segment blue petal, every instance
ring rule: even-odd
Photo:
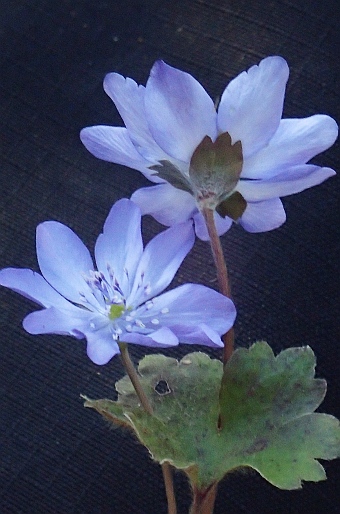
[[[244,71],[229,83],[222,96],[218,111],[218,127],[221,132],[229,132],[233,142],[242,141],[243,156],[247,157],[258,151],[267,144],[278,128],[282,113],[286,83],[289,75],[288,65],[283,58],[276,56],[264,58],[258,65],[251,67],[248,71]]]
[[[249,202],[245,211],[239,221],[240,225],[246,230],[253,233],[264,232],[275,229],[282,225],[286,220],[286,216],[284,208],[280,199],[278,198],[274,198],[259,202]]]
[[[0,285],[7,287],[29,299],[45,307],[49,307],[53,306],[61,308],[68,308],[71,304],[54,289],[46,281],[41,275],[29,269],[22,269],[8,268],[0,271]]]
[[[139,206],[143,215],[148,214],[154,217],[160,223],[164,225],[169,226],[189,220],[197,209],[194,198],[188,193],[172,186],[167,183],[139,189],[133,193],[130,199]]]
[[[109,281],[109,275],[107,267],[109,264],[118,282],[126,297],[129,295],[134,279],[137,266],[143,251],[143,245],[141,231],[141,212],[137,205],[128,199],[122,199],[114,204],[105,222],[103,232],[98,238],[95,247],[95,253],[98,270],[102,271]]]
[[[125,78],[117,73],[109,73],[104,80],[104,91],[108,94],[115,104],[121,116],[128,131],[128,135],[136,149],[144,158],[150,161],[159,161],[163,159],[167,159],[168,155],[160,148],[154,140],[150,132],[146,118],[144,98],[145,96],[145,87],[137,84],[135,81],[129,78]]]
[[[195,231],[198,238],[205,241],[209,241],[209,237],[208,232],[204,218],[200,212],[197,212],[194,217]],[[227,232],[230,228],[232,224],[232,220],[228,217],[223,218],[214,210],[214,218],[217,231],[218,235],[220,236]]]
[[[126,333],[122,335],[121,340],[125,342],[130,343],[151,347],[165,347],[174,346],[178,345],[178,339],[174,333],[167,327],[162,327],[147,335],[141,334],[136,332]]]
[[[139,171],[143,173],[147,178],[153,182],[163,182],[148,168],[158,163],[157,158],[149,160],[144,159],[141,154],[137,151],[130,138],[127,129],[122,127],[98,126],[83,128],[80,134],[81,141],[84,145],[94,156],[103,160],[126,166]]]
[[[318,185],[328,178],[335,175],[335,171],[330,168],[324,168],[313,165],[303,164],[305,165],[294,166],[286,169],[282,172],[268,179],[260,180],[244,180],[239,182],[237,189],[244,197],[249,202],[256,202],[289,195],[295,194],[313,186]]]
[[[158,144],[164,151],[173,157],[185,162],[189,162],[194,150],[206,135],[214,139],[218,136],[216,123],[217,117],[213,102],[202,86],[189,74],[171,67],[161,61],[157,61],[152,68],[149,79],[146,86],[145,99],[146,114],[151,133]]]
[[[193,229],[193,223],[191,221],[171,227],[159,234],[150,241],[146,247],[140,260],[136,273],[135,282],[130,296],[127,300],[127,307],[131,306],[135,307],[141,304],[160,293],[169,285],[183,260],[194,244],[195,237]]]
[[[204,286],[196,284],[185,284],[161,295],[150,301],[148,305],[137,310],[136,316],[147,326],[155,324],[168,327],[177,336],[181,343],[199,344],[211,346],[221,346],[220,336],[227,332],[233,325],[236,315],[236,310],[232,301],[218,292]]]
[[[107,363],[112,358],[116,355],[120,353],[118,345],[112,338],[112,333],[108,330],[103,329],[99,331],[91,333],[86,333],[87,343],[87,355],[95,364],[99,365],[103,365]]]
[[[31,334],[42,334],[53,333],[63,335],[70,335],[79,338],[85,337],[84,332],[90,329],[90,323],[93,316],[91,312],[69,304],[69,308],[65,310],[53,307],[33,312],[26,316],[23,322],[24,329]]]
[[[278,129],[268,144],[261,150],[244,161],[241,177],[256,179],[269,179],[286,169],[293,166],[304,164],[318,154],[324,151],[334,143],[338,134],[338,128],[336,122],[328,116],[324,115],[316,115],[302,119],[282,119]]]
[[[80,293],[89,294],[88,287],[83,276],[89,274],[89,271],[94,269],[92,260],[89,252],[83,243],[75,233],[68,227],[58,222],[52,221],[48,221],[41,224],[37,227],[37,235],[36,242],[38,262],[42,273],[45,279],[59,292],[68,299],[76,303],[82,303]]]
[[[108,322],[100,317],[94,318],[92,313],[83,309],[72,306],[68,311],[53,308],[45,309],[31,313],[24,319],[23,324],[25,330],[31,334],[38,334],[53,333],[61,335],[69,335],[79,339],[87,338],[87,353],[90,359],[96,364],[100,365],[105,364],[115,355],[120,352],[117,344],[112,337],[112,333]],[[100,329],[92,329],[93,324],[97,325]]]

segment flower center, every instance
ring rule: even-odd
[[[103,273],[99,271],[90,271],[88,275],[84,275],[84,279],[90,291],[86,294],[80,292],[82,303],[95,313],[95,311],[108,316],[110,320],[118,319],[126,309],[126,304],[124,294],[109,265],[108,266],[109,278],[107,279]]]
[[[107,268],[108,273],[105,274],[100,271],[91,271],[83,277],[88,287],[84,292],[80,292],[81,304],[94,314],[90,321],[90,327],[92,331],[97,331],[104,328],[109,330],[114,341],[119,341],[122,335],[125,333],[137,332],[145,335],[149,334],[162,325],[161,318],[169,313],[169,308],[165,307],[155,308],[155,301],[157,304],[157,298],[145,301],[150,294],[151,290],[150,284],[146,282],[144,272],[140,276],[140,281],[136,290],[133,298],[125,296],[125,291],[130,289],[125,279],[129,280],[128,272],[124,270],[125,275],[120,275],[120,280],[115,274],[108,263]],[[129,299],[129,306],[126,301],[127,297]],[[123,288],[120,283],[124,284]]]
[[[125,305],[119,304],[112,304],[110,307],[108,316],[110,320],[113,320],[119,318],[125,310]]]

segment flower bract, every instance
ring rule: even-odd
[[[29,314],[23,321],[24,328],[31,334],[55,333],[74,336],[79,339],[87,338],[87,354],[95,364],[104,364],[120,351],[118,341],[154,347],[176,346],[179,342],[212,346],[223,346],[220,336],[229,330],[234,323],[236,312],[232,301],[213,290],[198,284],[185,284],[161,294],[164,289],[169,285],[183,260],[194,244],[194,231],[191,221],[172,227],[157,235],[143,248],[141,229],[141,212],[138,206],[130,200],[122,199],[113,206],[95,245],[96,267],[87,248],[72,230],[59,222],[47,221],[37,226],[36,248],[41,275],[29,269],[6,268],[0,271],[0,284],[17,292],[41,305],[43,309]]]
[[[96,126],[81,130],[81,139],[87,149],[99,158],[138,170],[157,185],[137,190],[131,198],[140,206],[143,214],[150,214],[161,223],[168,226],[194,218],[196,235],[203,239],[209,238],[201,212],[204,207],[215,209],[215,221],[220,235],[227,231],[235,220],[249,232],[261,232],[271,230],[283,224],[286,216],[280,197],[297,193],[320,183],[336,173],[331,169],[307,163],[316,155],[330,147],[337,138],[337,123],[328,115],[315,115],[302,119],[281,119],[286,85],[289,73],[286,61],[278,55],[266,58],[232,80],[224,90],[217,111],[212,100],[202,86],[189,74],[158,61],[154,64],[145,87],[116,73],[110,73],[105,78],[103,87],[115,104],[126,127]]]

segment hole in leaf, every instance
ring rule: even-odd
[[[162,395],[160,396],[165,395],[171,393],[171,389],[169,388],[168,383],[164,380],[160,380],[156,385],[154,388],[157,394]]]

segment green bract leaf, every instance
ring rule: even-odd
[[[240,140],[233,144],[229,132],[218,134],[218,136],[214,142],[209,136],[205,136],[195,150],[190,161],[189,172],[190,180],[194,187],[196,199],[198,203],[210,208],[214,208],[224,200],[229,197],[239,181],[242,170],[243,162],[242,145]]]
[[[340,455],[340,430],[338,421],[330,415],[313,413],[323,399],[326,389],[326,381],[314,378],[315,358],[310,347],[285,349],[276,358],[267,343],[255,343],[250,349],[237,349],[223,370],[221,361],[209,359],[204,353],[190,353],[180,361],[159,355],[146,356],[140,363],[138,369],[142,385],[154,410],[154,416],[148,415],[140,405],[129,380],[126,376],[115,384],[119,395],[117,403],[106,400],[86,401],[86,405],[95,409],[115,423],[132,427],[139,439],[150,451],[154,459],[160,462],[169,461],[177,468],[185,470],[194,485],[202,489],[219,480],[228,472],[240,467],[249,466],[255,469],[270,482],[280,488],[293,489],[301,487],[301,480],[319,481],[325,479],[324,469],[315,459],[333,459]]]
[[[227,216],[236,221],[242,216],[247,206],[247,202],[239,192],[235,190],[235,192],[231,194],[228,198],[224,200],[216,207],[216,211],[223,217]]]
[[[181,172],[174,164],[169,161],[165,160],[160,160],[158,165],[150,166],[149,169],[156,171],[155,175],[157,175],[169,183],[176,188],[187,192],[193,194],[190,182]]]

